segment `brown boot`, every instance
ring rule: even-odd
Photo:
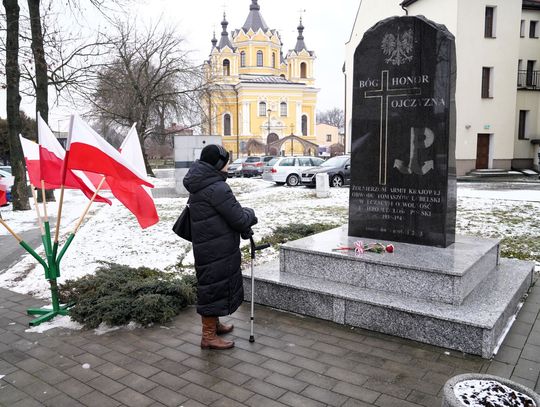
[[[234,329],[234,325],[232,324],[223,324],[219,321],[219,317],[217,320],[217,324],[216,333],[217,335],[221,335],[230,333]]]
[[[224,340],[216,336],[217,326],[217,317],[212,317],[202,316],[202,336],[201,345],[200,345],[202,349],[218,349],[216,350],[229,349],[234,347],[234,342],[230,341]]]

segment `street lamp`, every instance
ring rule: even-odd
[[[270,122],[271,118],[270,116],[272,111],[271,109],[267,109],[267,114],[268,118],[267,125],[268,123],[267,130],[267,139],[265,145],[265,155],[268,155],[269,153],[269,149],[268,145],[270,132]]]

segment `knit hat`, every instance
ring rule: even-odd
[[[211,165],[219,171],[224,168],[226,164],[229,160],[229,153],[224,147],[220,145],[212,144],[205,146],[201,152],[200,160],[205,162]]]

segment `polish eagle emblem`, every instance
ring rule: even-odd
[[[404,63],[412,61],[413,39],[413,33],[411,28],[402,34],[398,33],[397,35],[387,33],[383,38],[381,46],[383,52],[387,57],[384,62],[398,66]]]

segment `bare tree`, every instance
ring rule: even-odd
[[[340,128],[340,129],[344,127],[345,119],[343,110],[338,108],[333,108],[328,110],[317,113],[317,123],[323,123],[334,126]]]
[[[20,84],[20,72],[18,60],[19,52],[19,15],[20,9],[17,0],[3,0],[3,3],[6,15],[6,58],[5,62],[6,74],[6,86],[7,90],[6,103],[6,107],[8,130],[8,135],[12,172],[15,177],[15,181],[12,189],[13,203],[14,210],[28,210],[30,207],[26,185],[26,174],[22,149],[19,139],[19,134],[21,130],[20,105],[21,99],[19,90]]]
[[[172,28],[159,29],[158,23],[140,34],[132,25],[116,23],[117,34],[108,38],[114,49],[113,59],[98,74],[96,90],[87,98],[93,105],[93,114],[111,121],[121,127],[128,128],[132,123],[136,122],[148,174],[154,175],[146,157],[144,141],[151,136],[163,134],[165,119],[174,118],[192,126],[199,125],[198,121],[194,119],[201,93],[206,86],[201,69],[190,61],[188,52],[182,48],[182,40]]]

